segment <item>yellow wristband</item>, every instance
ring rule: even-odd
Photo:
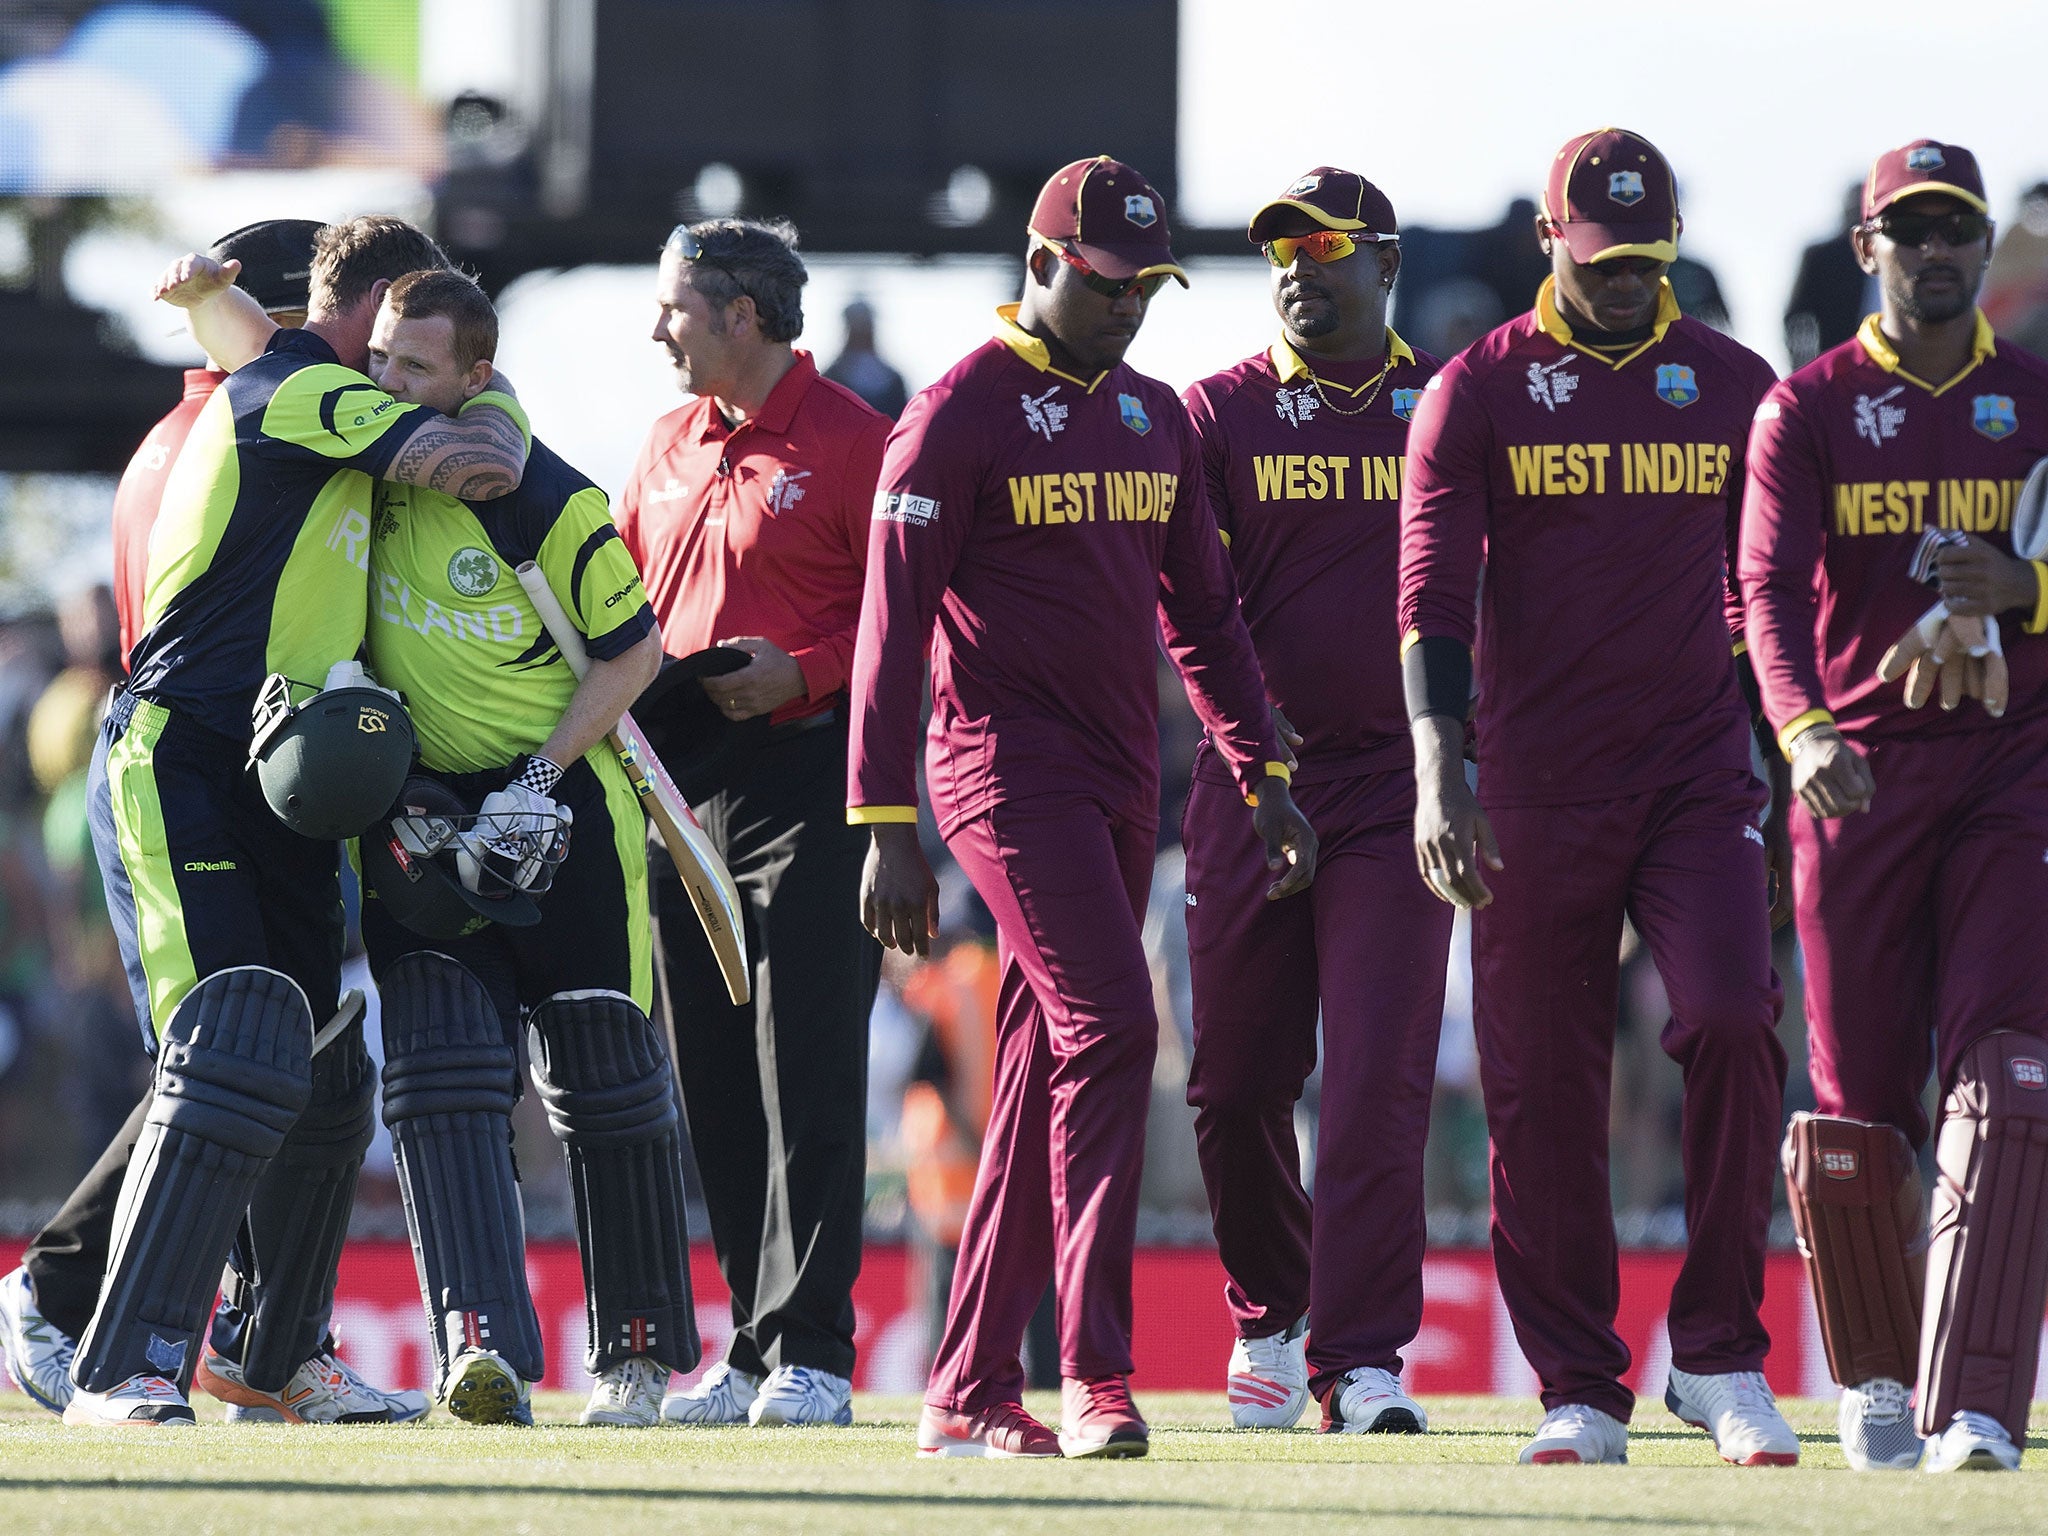
[[[846,818],[849,825],[895,824],[916,823],[918,816],[917,806],[852,806],[847,809]]]
[[[2024,632],[2031,634],[2040,634],[2048,631],[2048,560],[2037,558],[2030,561],[2037,585],[2037,599],[2032,618],[2023,624]]]
[[[1806,731],[1818,725],[1834,725],[1834,718],[1829,710],[1818,708],[1801,714],[1785,724],[1777,733],[1777,740],[1781,751],[1788,761],[1791,757],[1793,745],[1797,738]]]

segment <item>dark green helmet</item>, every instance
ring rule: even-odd
[[[493,882],[487,895],[466,888],[458,870],[463,836],[478,820],[471,808],[452,788],[431,777],[416,775],[405,781],[389,814],[363,834],[360,844],[361,874],[366,893],[381,902],[387,915],[412,932],[437,940],[451,940],[483,928],[489,920],[520,928],[538,923],[541,912],[532,897],[502,882]]]
[[[291,683],[280,673],[268,678],[254,713],[255,734],[249,751],[266,801],[284,824],[310,839],[333,840],[356,836],[390,809],[411,765],[417,740],[410,719],[396,695],[370,684],[357,666],[331,671],[328,686],[297,706],[291,705]]]

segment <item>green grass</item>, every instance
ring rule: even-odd
[[[1228,1432],[1219,1396],[1139,1394],[1155,1428],[1149,1459],[1122,1463],[919,1462],[912,1453],[913,1399],[858,1397],[852,1430],[596,1431],[568,1424],[580,1401],[557,1393],[536,1400],[537,1430],[473,1429],[442,1417],[398,1429],[235,1427],[206,1422],[194,1433],[68,1431],[17,1396],[0,1409],[0,1531],[318,1536],[509,1536],[525,1532],[595,1536],[691,1531],[1000,1536],[1008,1532],[1275,1532],[1311,1526],[1391,1533],[1708,1532],[2037,1532],[2047,1526],[2048,1438],[2030,1436],[2029,1469],[2016,1476],[1847,1475],[1833,1436],[1831,1404],[1786,1403],[1805,1450],[1799,1469],[1733,1469],[1719,1463],[1704,1436],[1675,1424],[1656,1403],[1641,1404],[1628,1468],[1518,1468],[1513,1456],[1538,1417],[1533,1403],[1466,1398],[1428,1400],[1436,1432],[1422,1439]]]

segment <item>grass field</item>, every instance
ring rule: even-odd
[[[911,1452],[914,1399],[858,1397],[852,1430],[603,1432],[567,1424],[581,1402],[557,1393],[536,1400],[536,1415],[555,1423],[532,1430],[479,1430],[436,1416],[420,1426],[375,1430],[234,1427],[204,1421],[195,1433],[70,1432],[17,1396],[0,1408],[0,1532],[335,1536],[550,1533],[592,1536],[699,1531],[998,1536],[1007,1532],[1269,1532],[1309,1525],[1393,1533],[1604,1531],[1609,1532],[2042,1532],[2048,1521],[2048,1437],[2032,1435],[2027,1469],[2017,1476],[1848,1475],[1834,1440],[1831,1404],[1786,1403],[1805,1448],[1799,1469],[1731,1469],[1718,1462],[1704,1436],[1677,1424],[1656,1404],[1641,1405],[1628,1468],[1521,1468],[1511,1463],[1537,1416],[1534,1404],[1475,1398],[1427,1400],[1436,1432],[1422,1439],[1227,1432],[1219,1396],[1139,1394],[1155,1430],[1148,1460],[1116,1463],[919,1462]]]

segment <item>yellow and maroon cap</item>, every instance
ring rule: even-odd
[[[1187,276],[1172,253],[1165,201],[1144,177],[1132,167],[1105,155],[1073,162],[1057,171],[1044,185],[1034,205],[1029,228],[1045,240],[1057,243],[1071,242],[1077,254],[1102,276],[1121,280],[1166,273],[1187,285]]]
[[[1874,162],[1863,186],[1862,213],[1866,222],[1903,197],[1931,193],[1953,197],[1981,213],[1990,212],[1981,174],[1973,154],[1965,148],[1922,138],[1881,154]]]
[[[1294,210],[1307,215],[1322,227],[1349,233],[1362,232],[1376,241],[1397,238],[1398,226],[1393,206],[1383,192],[1357,173],[1322,165],[1299,177],[1278,196],[1261,206],[1252,216],[1246,234],[1257,245],[1273,237],[1272,227],[1282,210]]]
[[[1606,127],[1572,138],[1555,154],[1541,208],[1545,218],[1557,228],[1573,261],[1580,265],[1636,255],[1667,263],[1676,258],[1678,235],[1682,227],[1674,175],[1660,151],[1640,134],[1614,127]]]

